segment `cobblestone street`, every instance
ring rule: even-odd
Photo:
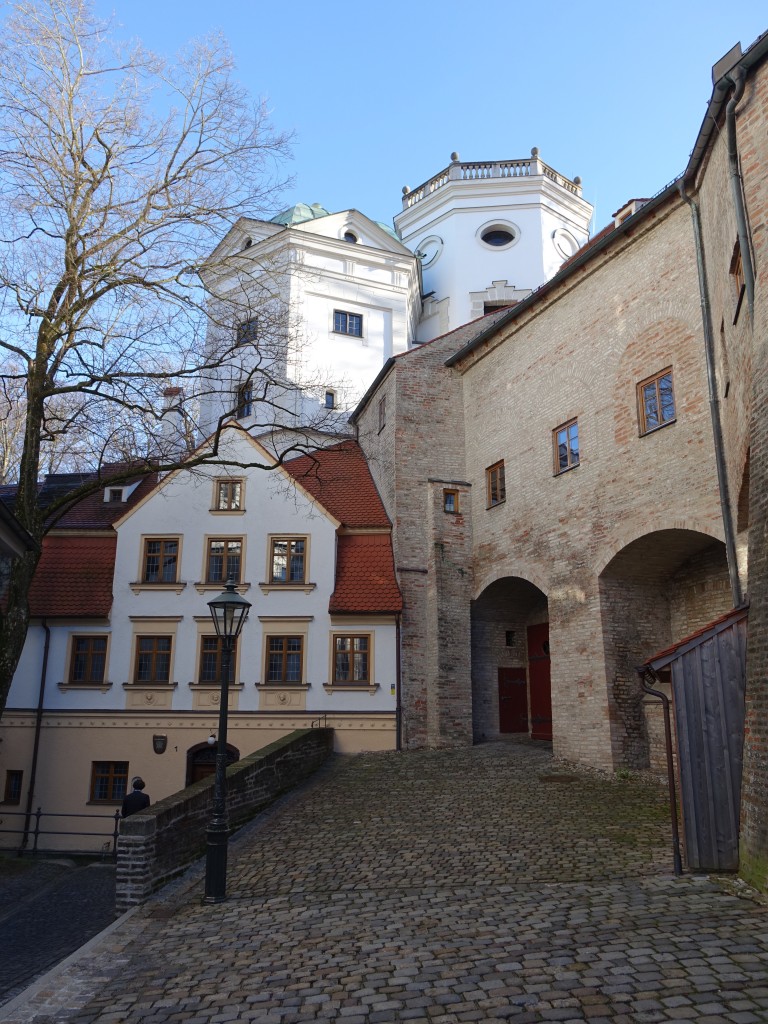
[[[201,906],[201,867],[196,869],[92,942],[76,960],[0,1010],[0,1019],[17,1024],[62,1022],[220,1024],[230,1021],[277,1022],[343,1021],[347,1024],[556,1021],[625,1024],[691,1020],[701,1024],[768,1022],[768,915],[764,906],[735,896],[709,878],[672,876],[668,814],[661,791],[640,781],[608,778],[554,763],[548,750],[525,743],[495,743],[460,751],[427,751],[340,758],[241,832],[231,846],[229,900],[220,906]]]

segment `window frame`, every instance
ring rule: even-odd
[[[239,386],[236,393],[236,403],[235,414],[237,419],[252,417],[254,401],[253,392],[253,385],[251,381],[247,381]]]
[[[386,394],[380,398],[378,405],[378,433],[381,433],[384,429],[386,425]]]
[[[131,764],[127,761],[112,761],[100,760],[91,762],[91,773],[88,802],[92,804],[121,804],[128,790],[129,768]],[[107,779],[110,795],[105,797],[97,796],[96,791],[97,779]],[[107,771],[97,772],[97,766],[104,765],[110,766]],[[117,770],[123,766],[124,770]],[[117,785],[117,792],[114,791]],[[122,788],[122,792],[118,791]]]
[[[212,513],[240,513],[244,511],[244,479],[240,477],[221,477],[214,480]],[[236,500],[232,495],[232,491],[236,486],[239,490]],[[222,504],[222,493],[227,493],[226,502]]]
[[[140,576],[140,585],[149,587],[160,586],[176,586],[179,581],[179,573],[181,550],[181,537],[172,535],[162,536],[153,535],[143,537]],[[148,579],[147,561],[150,554],[147,546],[158,542],[161,546],[159,554],[159,564],[162,569],[165,556],[165,545],[174,543],[176,547],[173,579]]]
[[[265,634],[264,685],[270,687],[305,686],[305,668],[306,634],[298,632],[296,633],[269,633]],[[299,659],[299,679],[286,679],[286,672],[288,657],[298,654]],[[270,662],[273,654],[280,654],[282,658],[282,676],[278,679],[270,679]],[[278,652],[271,650],[271,641],[299,641],[299,651],[289,650],[286,642],[282,651]]]
[[[237,324],[235,335],[235,346],[239,348],[245,345],[255,342],[258,338],[258,328],[259,320],[258,316],[249,317]]]
[[[105,687],[107,663],[109,651],[109,633],[96,633],[94,634],[71,634],[68,656],[68,668],[66,678],[68,687]],[[77,650],[78,643],[84,641],[93,643],[93,641],[102,641],[104,645],[104,652],[95,652],[91,649],[86,652],[86,663],[89,667],[89,675],[92,671],[90,667],[94,653],[103,653],[103,659],[101,679],[89,678],[74,679],[76,659],[81,654]]]
[[[221,638],[215,634],[203,633],[199,635],[198,650],[198,659],[196,677],[197,681],[196,685],[202,687],[216,687],[220,686],[222,675],[222,656],[223,646]],[[235,684],[238,648],[238,642],[235,638],[232,647],[228,685],[232,688]],[[214,678],[204,678],[204,668],[207,658],[214,653]],[[210,650],[210,643],[215,644],[215,651]],[[208,644],[208,650],[205,649]]]
[[[20,806],[22,801],[23,787],[23,770],[17,769],[6,769],[4,788],[4,794],[2,804],[10,806]]]
[[[149,633],[141,632],[134,635],[134,654],[132,672],[132,685],[151,687],[167,687],[172,685],[171,679],[173,663],[175,633]],[[141,659],[142,654],[141,641],[154,641],[154,648],[151,653],[152,677],[147,679],[139,678]],[[157,657],[161,654],[167,654],[167,678],[158,678],[156,672]],[[157,641],[167,641],[169,646],[167,652],[159,651],[157,647]]]
[[[276,534],[269,537],[267,571],[267,585],[273,587],[306,586],[308,581],[308,544],[309,538],[305,535]],[[302,579],[290,579],[288,570],[292,555],[291,551],[292,545],[299,542],[303,543],[302,562]],[[275,545],[285,542],[288,546],[286,554],[286,579],[276,578],[274,573],[275,563]]]
[[[553,429],[552,434],[553,456],[553,475],[559,476],[576,468],[581,464],[580,451],[580,443],[578,417],[574,417]],[[559,433],[565,432],[566,465],[561,465]],[[574,461],[572,453],[570,430],[575,427],[576,431],[576,456]]]
[[[746,289],[743,266],[743,257],[739,240],[737,240],[735,244],[729,270],[733,284],[734,294],[735,299],[734,306],[734,311],[732,323],[735,325],[739,317]]]
[[[203,578],[205,586],[224,586],[230,577],[229,572],[229,545],[239,545],[238,566],[237,575],[234,579],[235,585],[240,585],[243,578],[243,573],[245,549],[244,538],[239,536],[224,537],[220,536],[206,537],[205,554],[205,561]],[[224,574],[220,577],[213,578],[211,572],[212,545],[223,544],[225,549],[222,555],[222,570]]]
[[[502,459],[486,468],[485,472],[486,478],[486,507],[489,509],[503,504],[506,500],[505,469],[505,461]],[[494,489],[496,493],[496,497],[494,499]]]
[[[336,390],[329,388],[325,389],[324,405],[324,409],[329,410],[335,410],[338,406]]]
[[[358,687],[369,689],[373,684],[373,637],[371,633],[363,632],[333,632],[331,638],[331,687],[353,688]],[[354,656],[359,653],[365,655],[366,663],[366,673],[365,678],[340,679],[338,671],[338,655],[340,654],[348,653],[352,655],[351,664],[354,665]],[[365,640],[366,644],[365,651],[356,652],[351,646],[346,652],[338,650],[337,643],[342,640],[353,641]]]
[[[460,514],[460,501],[458,488],[443,488],[443,513],[456,515]],[[452,499],[453,508],[448,507],[449,503]]]
[[[364,317],[362,313],[354,313],[347,310],[333,309],[332,332],[350,337],[364,338]],[[351,329],[354,325],[359,329]]]
[[[664,369],[645,378],[636,385],[636,393],[637,399],[639,436],[645,436],[676,422],[677,416],[677,404],[675,395],[673,365],[669,365]],[[659,422],[653,426],[648,427],[645,404],[644,389],[654,384],[656,385],[655,390]],[[673,405],[673,415],[667,419],[661,419],[662,407],[659,385],[660,381],[669,375]]]

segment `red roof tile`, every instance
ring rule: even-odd
[[[738,620],[748,616],[748,609],[742,606],[728,612],[668,647],[654,654],[643,663],[642,668],[650,667],[657,668],[662,667],[659,662],[668,663],[673,660],[681,649],[689,645],[696,646],[696,641],[708,639]]]
[[[333,516],[347,528],[383,528],[391,525],[370,473],[364,454],[356,441],[350,440],[285,462],[285,469]]]
[[[44,538],[42,554],[30,589],[30,614],[35,617],[108,617],[112,603],[112,586],[117,537],[86,537],[52,535]]]
[[[378,614],[399,612],[402,608],[402,598],[396,579],[390,534],[351,534],[339,536],[337,545],[336,582],[329,606],[329,613],[355,613]]]

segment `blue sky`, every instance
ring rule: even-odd
[[[403,4],[328,0],[324,3],[228,0],[96,0],[99,14],[113,14],[122,34],[139,38],[152,49],[171,55],[189,38],[220,28],[233,46],[240,80],[255,95],[267,98],[277,128],[295,131],[294,158],[287,170],[296,179],[283,204],[319,202],[332,211],[354,207],[374,219],[389,222],[401,206],[402,185],[416,186],[446,166],[454,149],[466,161],[525,157],[538,145],[542,159],[567,176],[581,175],[585,198],[596,205],[598,229],[627,198],[653,195],[684,168],[711,94],[711,66],[739,40],[745,48],[768,27],[768,9],[763,1],[650,3],[640,6],[584,0],[576,3],[516,4],[497,0]]]

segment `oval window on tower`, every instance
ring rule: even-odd
[[[516,225],[506,222],[492,222],[484,225],[477,231],[477,236],[482,244],[493,249],[507,249],[516,243],[520,233]]]

